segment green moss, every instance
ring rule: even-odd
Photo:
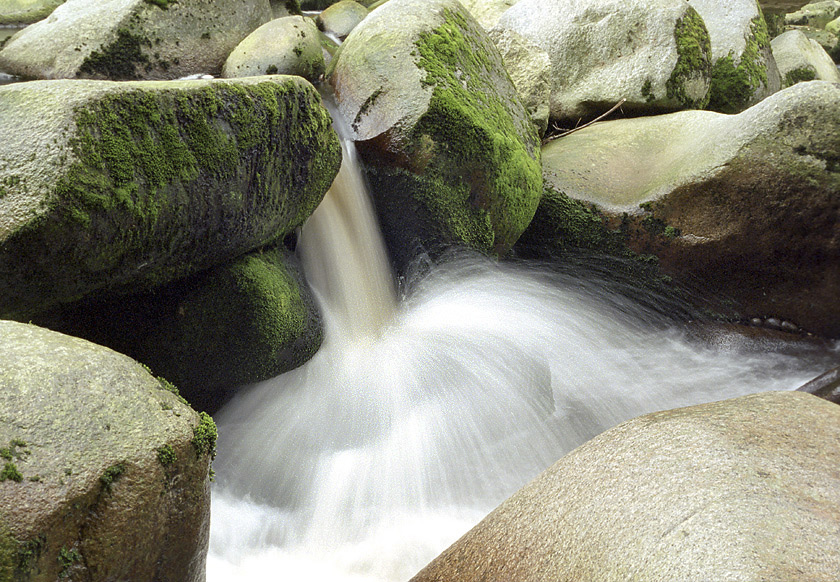
[[[641,94],[645,101],[649,103],[656,99],[655,95],[652,89],[652,82],[650,79],[646,79],[642,86],[641,90]]]
[[[816,79],[816,73],[814,68],[810,66],[803,66],[794,69],[786,73],[784,81],[784,87],[789,87],[797,83],[810,81]]]
[[[23,477],[13,461],[7,461],[4,466],[0,474],[0,482],[10,480],[15,482],[19,482],[23,481]]]
[[[686,85],[693,79],[706,77],[710,74],[711,52],[711,44],[709,35],[704,22],[694,8],[688,7],[686,14],[675,24],[675,37],[678,59],[670,77],[666,83],[666,93],[668,98],[676,100],[686,108],[704,108],[708,102],[708,95],[699,99],[693,98],[687,94]]]
[[[69,550],[63,546],[59,552],[57,559],[59,564],[59,578],[61,579],[70,577],[74,566],[82,561],[82,557],[80,553],[77,549],[73,548]]]
[[[408,152],[412,173],[420,178],[421,185],[414,190],[414,196],[434,219],[444,226],[450,238],[486,252],[502,253],[509,249],[533,217],[542,190],[538,148],[524,142],[521,132],[535,132],[530,123],[519,131],[506,107],[488,86],[488,79],[496,74],[487,56],[488,48],[482,45],[480,32],[473,30],[461,14],[445,9],[445,22],[434,30],[421,34],[416,42],[417,66],[426,72],[423,84],[434,87],[427,113],[416,123],[411,140],[414,149]],[[532,142],[538,143],[534,133]]]
[[[270,65],[266,70],[266,75],[273,75],[278,73],[278,69],[276,65]]]
[[[217,435],[218,437],[217,428],[211,416],[205,412],[199,412],[199,424],[193,429],[194,435],[192,442],[195,449],[197,456],[208,455],[213,459],[215,456]]]
[[[82,74],[122,80],[135,79],[139,78],[137,66],[146,67],[150,66],[150,61],[143,51],[143,47],[151,48],[152,44],[149,40],[134,33],[126,28],[120,28],[113,43],[103,45],[99,50],[94,50],[81,64],[79,70]]]
[[[714,65],[712,71],[711,97],[708,108],[715,111],[726,113],[738,113],[749,105],[756,91],[768,83],[766,63],[764,55],[770,45],[770,39],[764,17],[760,15],[751,21],[751,31],[746,40],[746,46],[737,64],[732,53],[718,60]]]
[[[124,463],[118,463],[106,469],[104,473],[100,477],[100,481],[102,492],[109,493],[111,492],[113,484],[125,473],[126,467]]]
[[[176,462],[177,461],[177,457],[174,450],[171,445],[165,444],[157,449],[157,456],[158,460],[163,467],[166,467]]]

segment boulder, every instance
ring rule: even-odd
[[[547,52],[551,62],[552,87],[550,105],[551,119],[573,124],[582,119],[594,118],[625,98],[623,108],[626,113],[646,113],[705,107],[708,101],[711,66],[711,49],[707,30],[698,13],[683,0],[576,0],[565,2],[550,0],[522,0],[502,15],[496,29],[515,31]]]
[[[270,19],[272,15],[268,0],[217,0],[210,2],[198,0],[69,0],[60,6],[47,18],[28,27],[9,40],[0,52],[0,70],[31,79],[88,78],[121,80],[144,79],[175,79],[197,73],[217,75],[230,52],[252,31]]]
[[[258,251],[183,280],[156,288],[153,292],[106,300],[84,301],[35,318],[35,323],[101,344],[133,357],[178,386],[183,396],[197,409],[214,413],[240,386],[269,379],[294,368],[308,360],[320,346],[322,335],[320,316],[294,257],[289,251],[276,248]]]
[[[489,32],[490,37],[496,45],[503,59],[504,64],[525,107],[540,136],[547,132],[550,110],[551,78],[551,64],[548,54],[538,46],[514,31],[494,29]]]
[[[786,15],[785,20],[786,25],[791,26],[806,26],[814,28],[824,28],[830,22],[840,16],[840,0],[825,0],[806,4],[800,9]]]
[[[300,16],[288,16],[273,20],[261,26],[242,41],[233,51],[227,59],[222,70],[222,77],[242,77],[271,74],[296,75],[303,77],[312,82],[317,82],[325,69],[325,62],[320,43],[319,31],[311,19]]]
[[[320,201],[338,170],[341,151],[329,117],[313,87],[302,78],[277,76],[235,80],[163,82],[40,81],[0,87],[0,316],[25,321],[34,314],[101,290],[138,292],[224,263],[279,239],[302,224]]]
[[[840,62],[840,39],[837,32],[833,32],[834,29],[833,22],[828,25],[833,30],[823,29],[817,29],[809,27],[796,27],[796,29],[801,31],[811,40],[816,41],[831,57],[835,63]]]
[[[471,13],[478,23],[488,31],[495,27],[501,16],[507,9],[516,4],[520,0],[464,0],[460,3]]]
[[[197,414],[161,380],[153,378],[139,363],[106,348],[27,324],[0,321],[0,454],[4,467],[0,477],[0,580],[42,582],[65,579],[104,582],[108,580],[154,580],[164,582],[203,582],[210,513],[209,465],[215,446],[215,426],[209,416]]]
[[[790,320],[806,330],[834,337],[840,336],[840,307],[835,299],[840,290],[840,208],[837,203],[840,175],[836,152],[840,151],[840,86],[820,81],[799,84],[779,92],[737,116],[698,111],[599,123],[550,143],[542,153],[548,181],[560,192],[595,204],[614,215],[638,215],[643,224],[663,235],[652,242],[636,240],[635,250],[658,255],[665,271],[682,280],[700,281],[712,293],[739,301],[746,316],[772,316]]]
[[[411,580],[415,582],[543,581],[572,582],[587,580],[618,582],[738,580],[834,582],[840,569],[840,544],[836,544],[840,513],[840,407],[802,392],[777,392],[752,395],[726,401],[649,414],[621,424],[572,451],[506,501]]]
[[[828,371],[798,388],[797,390],[813,394],[828,401],[838,404],[840,404],[840,367]]]
[[[319,29],[328,35],[334,36],[340,40],[344,40],[350,33],[361,21],[365,19],[369,12],[367,8],[354,0],[341,0],[325,9],[323,12],[316,17],[316,23]]]
[[[772,53],[767,26],[757,0],[730,0],[725,3],[714,0],[689,0],[689,4],[695,8],[707,26],[711,40],[713,65],[709,109],[727,113],[737,113],[758,102],[781,88],[780,76]]]
[[[300,3],[298,0],[270,0],[270,5],[273,19],[279,19],[287,16],[302,15]]]
[[[771,43],[774,57],[778,65],[784,86],[788,87],[802,81],[821,80],[840,83],[840,73],[831,58],[821,46],[816,41],[809,39],[799,30],[790,30],[773,39]]]
[[[30,24],[46,18],[57,7],[62,4],[65,0],[0,0],[0,25],[7,25]]]
[[[773,13],[785,13],[794,12],[809,2],[806,0],[759,0],[759,3],[764,13],[770,12]]]
[[[342,115],[348,120],[367,172],[384,236],[394,263],[401,269],[414,255],[419,245],[434,254],[446,245],[459,244],[500,256],[508,251],[532,218],[542,191],[538,135],[502,63],[498,50],[472,16],[455,0],[392,0],[373,11],[350,35],[327,71]]]

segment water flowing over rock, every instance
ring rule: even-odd
[[[339,145],[329,117],[313,87],[300,77],[262,77],[231,81],[202,81],[119,83],[92,81],[47,81],[12,85],[0,88],[0,241],[0,315],[17,320],[99,290],[137,292],[223,263],[275,241],[299,226],[317,206],[341,163]]]
[[[0,321],[0,449],[5,465],[0,477],[0,579],[38,582],[50,580],[157,580],[163,582],[203,582],[209,525],[209,466],[216,432],[209,417],[200,416],[133,360],[103,347],[26,324]]]
[[[327,73],[342,114],[349,120],[367,170],[385,238],[395,264],[404,266],[415,254],[418,244],[434,253],[441,245],[460,244],[498,255],[507,252],[533,217],[541,192],[538,136],[504,68],[498,51],[485,32],[456,0],[391,0],[371,13],[349,36]]]
[[[33,23],[47,17],[53,10],[64,2],[64,0],[4,0],[0,5],[0,25],[17,24],[28,24]]]
[[[573,198],[589,201],[614,214],[645,212],[644,221],[666,235],[649,242],[637,242],[636,249],[658,255],[665,271],[681,278],[699,281],[712,293],[737,300],[748,316],[775,316],[792,321],[807,330],[835,337],[840,336],[840,309],[834,299],[840,291],[840,216],[837,203],[840,180],[836,158],[840,147],[840,86],[820,81],[799,84],[779,92],[736,117],[709,112],[681,112],[663,116],[602,122],[551,143],[542,152],[548,180],[554,188]]]
[[[503,14],[496,28],[515,31],[544,49],[550,57],[552,69],[551,118],[574,123],[581,119],[597,117],[624,98],[624,111],[645,113],[704,107],[708,103],[711,57],[708,32],[697,12],[682,0],[576,0],[565,2],[550,0],[522,0]]]
[[[261,26],[242,41],[233,51],[227,59],[222,70],[222,77],[243,77],[270,74],[299,75],[314,83],[325,71],[325,63],[319,40],[319,32],[312,20],[301,16],[289,16],[273,20]]]
[[[90,78],[121,80],[144,79],[174,79],[196,73],[218,74],[226,58],[238,43],[259,26],[271,19],[272,13],[268,0],[215,0],[211,2],[196,0],[69,0],[54,11],[49,17],[26,28],[11,39],[0,52],[0,70],[31,79]]]
[[[836,543],[840,509],[840,407],[807,394],[792,392],[759,394],[721,402],[650,414],[621,424],[574,450],[498,507],[490,515],[413,578],[411,582],[469,582],[482,580],[553,581],[697,581],[742,579],[784,582],[791,580],[834,581],[840,568],[840,546]]]
[[[784,86],[787,87],[801,81],[822,80],[836,83],[840,82],[840,72],[830,57],[819,43],[806,37],[804,33],[799,30],[790,30],[773,39],[771,43],[774,57],[777,63]]]
[[[757,0],[729,0],[724,3],[713,0],[689,0],[689,4],[700,14],[708,29],[711,41],[713,65],[709,108],[716,111],[734,113],[741,111],[781,89],[779,73],[771,49],[767,26]]]

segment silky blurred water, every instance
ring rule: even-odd
[[[427,270],[420,279],[408,282],[409,295],[398,302],[367,195],[348,148],[342,174],[303,231],[300,244],[304,266],[324,312],[327,339],[318,353],[306,366],[247,389],[216,415],[220,434],[213,499],[208,581],[405,581],[500,502],[571,449],[617,423],[648,412],[738,396],[759,391],[793,389],[832,366],[836,351],[791,349],[781,343],[752,343],[732,334],[709,344],[689,335],[686,328],[638,302],[579,275],[462,256]]]

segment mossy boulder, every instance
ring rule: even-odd
[[[0,70],[31,79],[87,78],[121,80],[148,79],[175,79],[197,73],[217,75],[230,52],[252,31],[272,18],[272,12],[268,0],[176,0],[70,0],[60,6],[46,19],[29,26],[9,40],[0,52]]]
[[[316,17],[316,24],[320,30],[343,41],[357,25],[368,16],[369,10],[364,6],[354,0],[341,0],[327,8]]]
[[[799,30],[790,30],[773,39],[771,43],[774,57],[777,63],[784,86],[788,87],[802,81],[821,80],[839,83],[840,79],[840,73],[831,58],[822,47],[816,41],[809,39]]]
[[[779,72],[772,54],[767,26],[762,12],[756,0],[733,0],[723,3],[713,0],[689,0],[689,4],[697,10],[708,28],[711,40],[713,67],[709,109],[727,113],[737,113],[756,103],[781,88]]]
[[[808,0],[758,0],[763,12],[768,13],[786,13],[795,12],[803,6],[808,3]]]
[[[737,300],[744,316],[773,316],[790,320],[806,330],[834,337],[840,336],[840,309],[835,298],[840,291],[840,208],[836,197],[840,187],[840,86],[815,80],[783,90],[736,116],[700,111],[601,123],[554,141],[543,149],[543,161],[552,187],[574,198],[589,202],[616,216],[635,216],[652,228],[654,237],[640,236],[632,246],[637,251],[655,254],[666,272],[683,281],[700,281],[712,293]]]
[[[319,203],[340,166],[340,148],[329,117],[313,87],[302,78],[276,76],[235,80],[164,82],[41,81],[0,87],[0,306],[0,316],[21,321],[58,304],[74,301],[97,291],[138,292],[222,264],[279,239],[301,225]]]
[[[5,25],[30,24],[36,22],[45,18],[60,5],[66,0],[0,0],[0,25]]]
[[[106,300],[81,302],[35,319],[36,323],[104,345],[133,357],[178,386],[181,393],[196,409],[213,412],[241,386],[272,378],[304,363],[316,352],[322,340],[321,321],[314,302],[293,255],[281,247],[258,251],[183,280],[157,288],[153,292]]]
[[[490,38],[456,0],[391,0],[371,13],[350,35],[327,71],[341,112],[349,122],[367,172],[386,243],[398,267],[410,260],[419,246],[433,253],[450,244],[461,244],[486,253],[501,255],[508,252],[532,218],[542,191],[537,134]]]
[[[0,580],[34,582],[51,582],[62,579],[102,582],[109,580],[157,580],[163,582],[203,582],[205,557],[209,538],[210,464],[216,436],[211,418],[197,414],[163,383],[130,358],[89,342],[26,324],[4,321],[0,325],[0,461],[6,465],[0,479]]]
[[[803,6],[797,11],[788,13],[785,18],[786,25],[791,26],[805,26],[815,28],[825,28],[828,23],[840,16],[840,1],[836,0],[821,0],[823,1],[810,2]]]
[[[704,107],[708,101],[711,67],[711,49],[708,33],[700,15],[683,0],[599,0],[592,2],[557,2],[553,0],[522,0],[502,15],[495,29],[515,31],[547,52],[550,58],[552,86],[550,101],[551,119],[572,125],[603,113],[624,99],[623,110],[627,113],[647,113]]]
[[[412,582],[546,581],[571,582],[584,580],[654,582],[665,580],[703,582],[710,580],[835,581],[840,570],[840,545],[836,544],[840,505],[840,406],[801,392],[769,392],[714,403],[650,414],[623,423],[575,449],[498,507],[413,578]]]
[[[325,69],[325,62],[320,43],[319,31],[311,19],[300,16],[289,16],[273,20],[261,26],[242,41],[228,57],[222,70],[222,77],[243,77],[270,74],[297,75],[305,78],[311,82],[317,82]]]

